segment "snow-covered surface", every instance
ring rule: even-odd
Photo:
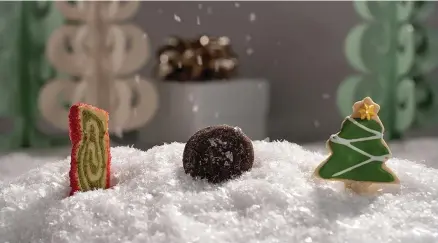
[[[64,158],[70,154],[69,148],[58,148],[56,149],[39,150],[33,151],[19,152],[15,152],[0,154],[0,185],[2,181],[7,181],[16,177],[34,168],[44,165],[44,164],[54,162]]]
[[[146,152],[126,147],[112,148],[113,163],[112,172],[112,189],[81,193],[68,198],[69,187],[68,176],[69,158],[34,169],[2,185],[0,191],[0,242],[117,242],[185,243],[190,242],[267,242],[352,242],[357,243],[388,242],[425,243],[438,241],[438,170],[407,160],[391,159],[388,164],[398,175],[402,182],[400,191],[372,197],[361,197],[345,192],[338,183],[311,180],[312,171],[326,156],[308,151],[297,145],[286,142],[254,142],[255,152],[255,161],[253,169],[238,179],[214,186],[201,181],[195,181],[183,172],[181,160],[184,144],[175,143],[153,148]]]
[[[0,183],[14,178],[32,169],[45,164],[62,159],[69,155],[71,148],[62,148],[41,150],[26,152],[16,152],[4,154],[0,154]],[[421,138],[419,139],[414,139],[403,142],[395,142],[389,144],[394,157],[411,160],[438,169],[438,138]],[[325,154],[329,153],[325,146],[325,142],[317,142],[319,143],[305,144],[302,146],[308,150],[309,150]]]

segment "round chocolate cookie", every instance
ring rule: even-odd
[[[183,154],[183,165],[185,172],[193,177],[204,179],[212,183],[220,183],[241,175],[242,173],[251,169],[254,161],[254,152],[252,142],[238,127],[233,127],[226,125],[221,125],[217,126],[211,126],[203,129],[195,133],[188,141],[185,146]]]

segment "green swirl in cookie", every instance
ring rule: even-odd
[[[106,162],[105,139],[104,141],[105,133],[105,127],[102,121],[98,116],[87,110],[82,110],[81,114],[82,136],[82,140],[79,147],[77,155],[78,176],[80,188],[84,191],[101,188],[105,188],[105,180]]]

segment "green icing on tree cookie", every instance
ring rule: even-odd
[[[328,145],[332,152],[329,158],[317,169],[316,174],[323,179],[347,180],[356,181],[389,183],[394,182],[398,179],[386,168],[384,168],[384,163],[391,155],[389,149],[383,140],[383,127],[380,122],[373,119],[368,120],[364,119],[347,117],[343,124],[339,133],[331,136],[328,142]]]

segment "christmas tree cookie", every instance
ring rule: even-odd
[[[70,181],[71,189],[70,196],[79,191],[87,191],[101,188],[105,189],[110,187],[110,150],[108,128],[108,123],[109,117],[107,112],[87,104],[77,104],[70,107],[69,119],[70,137],[72,145],[71,158]]]
[[[331,136],[327,142],[327,146],[331,152],[330,156],[315,169],[315,176],[323,179],[343,181],[346,187],[359,194],[367,194],[377,192],[378,188],[372,185],[383,183],[399,184],[399,179],[384,163],[392,156],[389,148],[383,139],[384,128],[378,116],[380,106],[374,102],[371,98],[367,97],[362,100],[355,103],[353,107],[353,113],[343,121],[340,132]]]

